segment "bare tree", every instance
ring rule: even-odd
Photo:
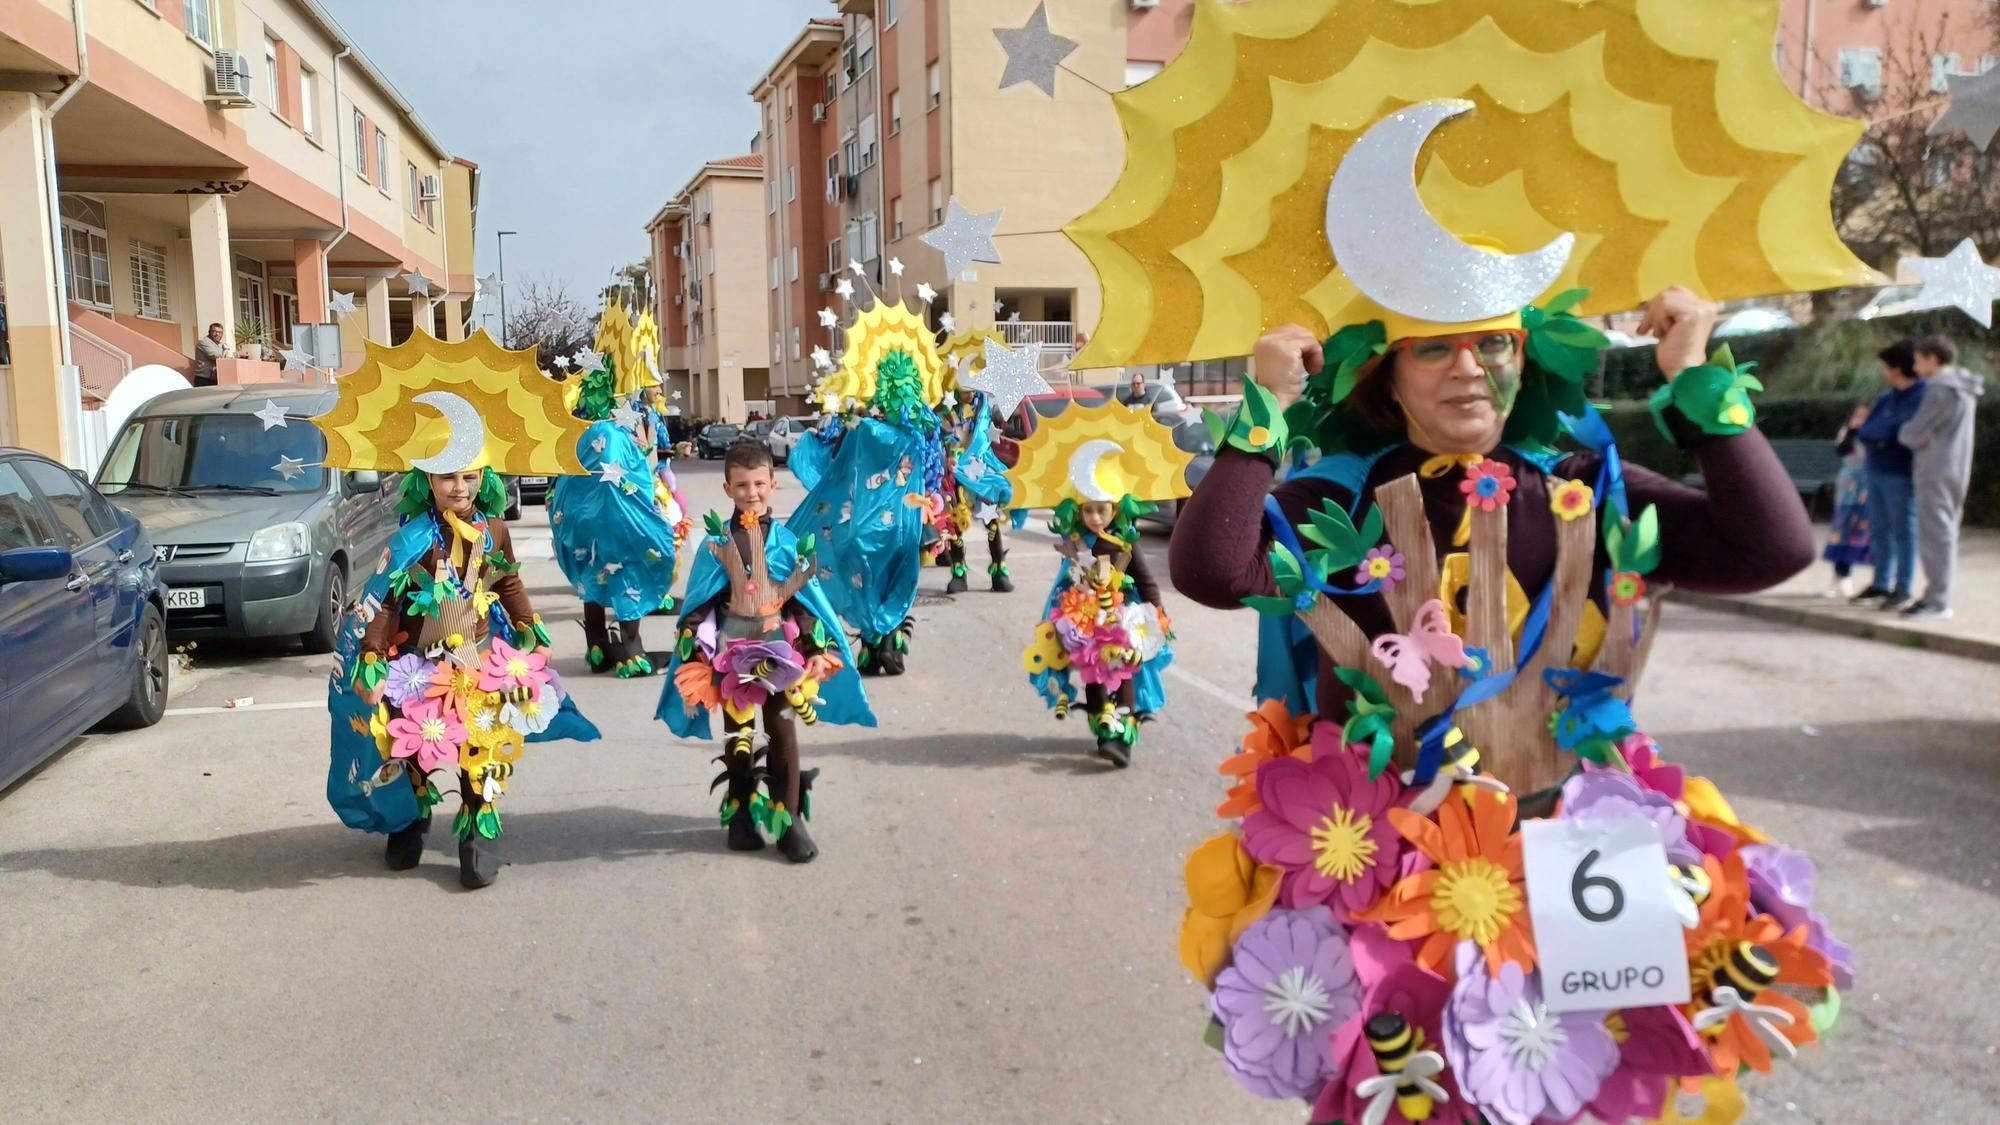
[[[623,303],[630,314],[636,319],[640,312],[652,308],[654,300],[654,283],[649,259],[642,258],[617,268],[612,273],[611,282],[600,291],[601,302],[606,308],[614,299]]]
[[[518,305],[509,311],[506,346],[512,349],[537,348],[539,361],[546,369],[556,356],[567,356],[591,343],[595,334],[595,323],[580,301],[559,281],[545,274],[522,284],[517,297]]]

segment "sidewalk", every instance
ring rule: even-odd
[[[1954,579],[1953,616],[1947,620],[1913,621],[1869,607],[1850,606],[1845,600],[1818,597],[1832,582],[1831,566],[1821,561],[1782,585],[1755,596],[1733,597],[1675,591],[1673,599],[1709,608],[1721,609],[1807,628],[1867,638],[2000,663],[2000,531],[1966,528],[1961,534],[1958,568]],[[1855,587],[1865,586],[1871,568],[1864,564],[1855,568]],[[1828,529],[1823,525],[1816,527],[1816,540],[1824,544]],[[1917,568],[1916,593],[1921,596],[1923,581],[1921,565]]]

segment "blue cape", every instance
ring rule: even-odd
[[[796,536],[815,535],[820,575],[826,579],[825,593],[834,611],[866,639],[878,640],[896,629],[909,616],[917,594],[926,522],[918,442],[912,432],[867,418],[848,429],[824,471],[785,526]],[[910,471],[898,480],[904,460],[910,461]]]
[[[674,530],[654,502],[652,471],[640,442],[609,418],[592,424],[578,442],[578,456],[589,475],[565,475],[557,479],[548,500],[555,559],[581,600],[608,607],[620,621],[638,620],[659,607],[671,592],[674,578]],[[607,464],[624,470],[621,484],[607,483],[600,475]]]
[[[1007,468],[993,451],[988,412],[983,394],[978,400],[966,446],[957,456],[953,472],[960,487],[982,501],[1005,507],[1012,501],[1012,487],[1007,475]],[[968,466],[981,466],[968,473]]]
[[[329,685],[328,702],[331,754],[326,793],[330,804],[346,826],[370,832],[392,833],[412,823],[419,814],[413,787],[402,777],[364,794],[360,786],[384,764],[373,737],[365,732],[372,710],[347,686],[367,623],[359,613],[348,614],[336,647],[337,658]],[[433,543],[434,526],[429,518],[419,517],[404,524],[390,541],[388,564],[371,577],[360,594],[359,604],[381,606],[381,612],[395,612],[387,603],[391,577],[413,565]],[[546,731],[526,738],[529,743],[557,740],[595,741],[601,734],[567,696]],[[489,635],[514,643],[515,630],[496,601],[489,619]]]
[[[844,667],[821,686],[816,708],[821,722],[871,727],[876,725],[848,641],[846,630],[815,577],[797,592],[792,600],[819,621],[836,644]],[[677,626],[675,652],[668,666],[655,715],[679,737],[709,739],[711,735],[708,708],[687,709],[675,681],[681,663]],[[683,601],[691,613],[703,609],[729,587],[722,565],[705,546],[697,551]],[[772,581],[781,583],[790,577],[798,561],[798,538],[784,525],[771,525],[765,547],[767,568]]]
[[[835,439],[815,429],[802,436],[787,458],[787,466],[808,493],[818,484],[825,474],[832,460]]]
[[[1140,664],[1133,678],[1136,690],[1135,712],[1160,713],[1166,703],[1162,674],[1173,662],[1172,648],[1169,644],[1156,657]],[[1031,674],[1030,680],[1052,708],[1053,701],[1044,689],[1044,683],[1057,684],[1074,700],[1080,701],[1083,697],[1080,691],[1072,690],[1069,670]],[[1059,567],[1058,573],[1043,607],[1041,621],[1046,621],[1055,608],[1061,593],[1069,585],[1070,561],[1064,557]],[[1094,547],[1097,537],[1086,533],[1084,540],[1086,549]],[[1130,596],[1137,597],[1135,590]]]

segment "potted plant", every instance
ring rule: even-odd
[[[261,320],[253,319],[239,320],[235,327],[235,338],[241,357],[254,361],[261,361],[270,342],[270,333],[268,327]]]

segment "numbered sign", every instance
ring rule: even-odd
[[[1658,829],[1644,818],[1619,818],[1527,821],[1522,824],[1526,884],[1547,1008],[1553,1012],[1606,1010],[1686,1002],[1690,989],[1682,926],[1670,888],[1671,873]]]

